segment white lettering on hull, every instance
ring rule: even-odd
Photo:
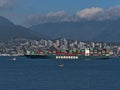
[[[56,59],[78,59],[78,56],[56,56]]]

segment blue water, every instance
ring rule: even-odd
[[[107,60],[62,60],[44,60],[36,59],[38,60],[32,59],[27,59],[24,57],[16,57],[17,60],[15,61],[11,60],[12,57],[0,57],[0,90],[120,90],[120,60],[119,58],[115,58]],[[64,67],[59,67],[60,64],[64,64]]]

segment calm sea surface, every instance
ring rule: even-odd
[[[0,90],[120,90],[120,58],[115,58],[107,60],[51,60],[31,59],[27,59],[24,57],[16,57],[16,61],[10,60],[13,58],[11,57],[0,57]],[[60,67],[59,65],[64,63],[64,67]]]

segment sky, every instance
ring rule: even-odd
[[[91,19],[96,19],[96,18],[100,20],[113,18],[120,17],[120,0],[0,0],[0,16],[3,16],[9,19],[15,23],[15,24],[19,24],[22,25],[27,26],[35,24],[50,22],[54,22],[71,21],[76,21],[80,18]]]

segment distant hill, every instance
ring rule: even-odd
[[[15,24],[13,23],[7,19],[1,16],[0,17],[0,27],[3,26],[13,26]]]
[[[105,23],[103,29],[104,27],[104,31],[99,34],[99,35],[94,38],[94,40],[101,41],[114,42],[118,42],[119,41],[120,43],[120,18],[119,20],[109,21]],[[98,29],[99,31],[99,26]]]
[[[13,39],[19,38],[32,39],[39,39],[44,37],[44,36],[40,34],[38,35],[31,31],[29,29],[19,25],[16,25],[7,19],[1,16],[0,17],[0,41],[7,41]]]
[[[101,41],[112,42],[116,42],[116,40],[119,40],[120,36],[120,20],[107,20],[105,21],[87,21],[75,22],[71,22],[55,23],[50,23],[35,25],[30,27],[31,30],[41,34],[49,36],[53,38],[65,37],[69,39],[83,40],[87,41],[91,40],[89,41]]]

